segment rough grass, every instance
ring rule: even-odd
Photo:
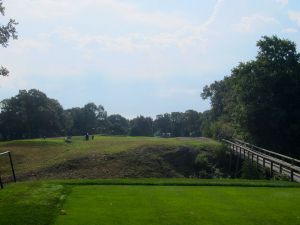
[[[218,148],[222,145],[214,140],[200,139],[155,138],[151,137],[127,137],[105,136],[95,136],[95,140],[85,141],[83,137],[73,137],[72,143],[65,143],[63,138],[50,138],[46,139],[20,140],[16,141],[0,142],[0,152],[7,151],[11,151],[14,159],[16,172],[20,174],[28,173],[52,166],[59,163],[63,163],[69,160],[77,159],[81,157],[90,156],[96,154],[112,154],[137,149],[149,146],[153,147],[158,146],[176,147],[183,146],[187,146],[199,149],[203,148],[208,149]],[[9,173],[8,159],[0,157],[0,168],[3,173]]]
[[[181,225],[190,224],[213,225],[226,224],[230,225],[234,224],[245,225],[255,224],[274,225],[300,225],[300,184],[288,182],[266,181],[231,180],[167,179],[108,179],[106,180],[70,180],[35,182],[22,182],[6,186],[4,190],[0,190],[0,225],[49,225],[53,224],[60,225],[94,225],[103,224],[107,225],[114,224],[123,225],[176,224]]]

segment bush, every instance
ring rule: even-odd
[[[195,166],[197,171],[205,170],[205,171],[209,168],[209,164],[208,155],[206,152],[202,152],[198,154],[195,160]]]
[[[221,121],[217,121],[211,125],[211,130],[213,137],[213,138],[218,139],[230,139],[234,136],[235,130],[232,125],[232,124],[225,122]]]
[[[246,179],[262,179],[266,178],[266,175],[264,171],[262,171],[251,163],[249,160],[245,160],[242,165],[241,172],[241,178]]]

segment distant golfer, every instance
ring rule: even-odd
[[[85,136],[86,141],[90,140],[89,139],[89,134],[87,132]]]

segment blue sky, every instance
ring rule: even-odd
[[[27,89],[36,88],[44,92],[50,97],[58,99],[64,108],[84,105],[89,102],[103,105],[109,114],[118,113],[130,118],[140,114],[153,117],[161,113],[191,109],[202,111],[209,109],[209,102],[201,100],[200,95],[203,86],[230,74],[231,69],[240,62],[253,59],[257,53],[256,42],[264,35],[274,35],[292,40],[300,47],[300,0],[209,0],[205,1],[193,0],[62,0],[3,0],[6,7],[6,17],[1,17],[1,24],[11,17],[18,21],[19,40],[10,42],[10,46],[6,49],[0,48],[0,64],[8,67],[11,73],[9,77],[0,79],[0,98],[3,99],[17,94],[19,89]]]

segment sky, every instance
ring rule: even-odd
[[[6,23],[10,17],[20,22],[17,27],[19,39],[15,41],[10,41],[8,48],[0,48],[0,65],[5,66],[10,70],[10,77],[0,77],[0,100],[14,96],[22,89],[38,89],[60,102],[64,108],[81,107],[90,102],[104,106],[109,115],[117,113],[129,118],[141,115],[154,117],[158,114],[191,109],[204,111],[210,108],[209,101],[201,99],[200,94],[204,86],[229,75],[232,69],[238,64],[255,58],[257,51],[256,43],[263,35],[276,35],[281,38],[286,38],[296,43],[299,51],[300,41],[300,0],[294,0],[169,0],[3,0],[6,11],[5,17],[0,17],[0,24]]]

